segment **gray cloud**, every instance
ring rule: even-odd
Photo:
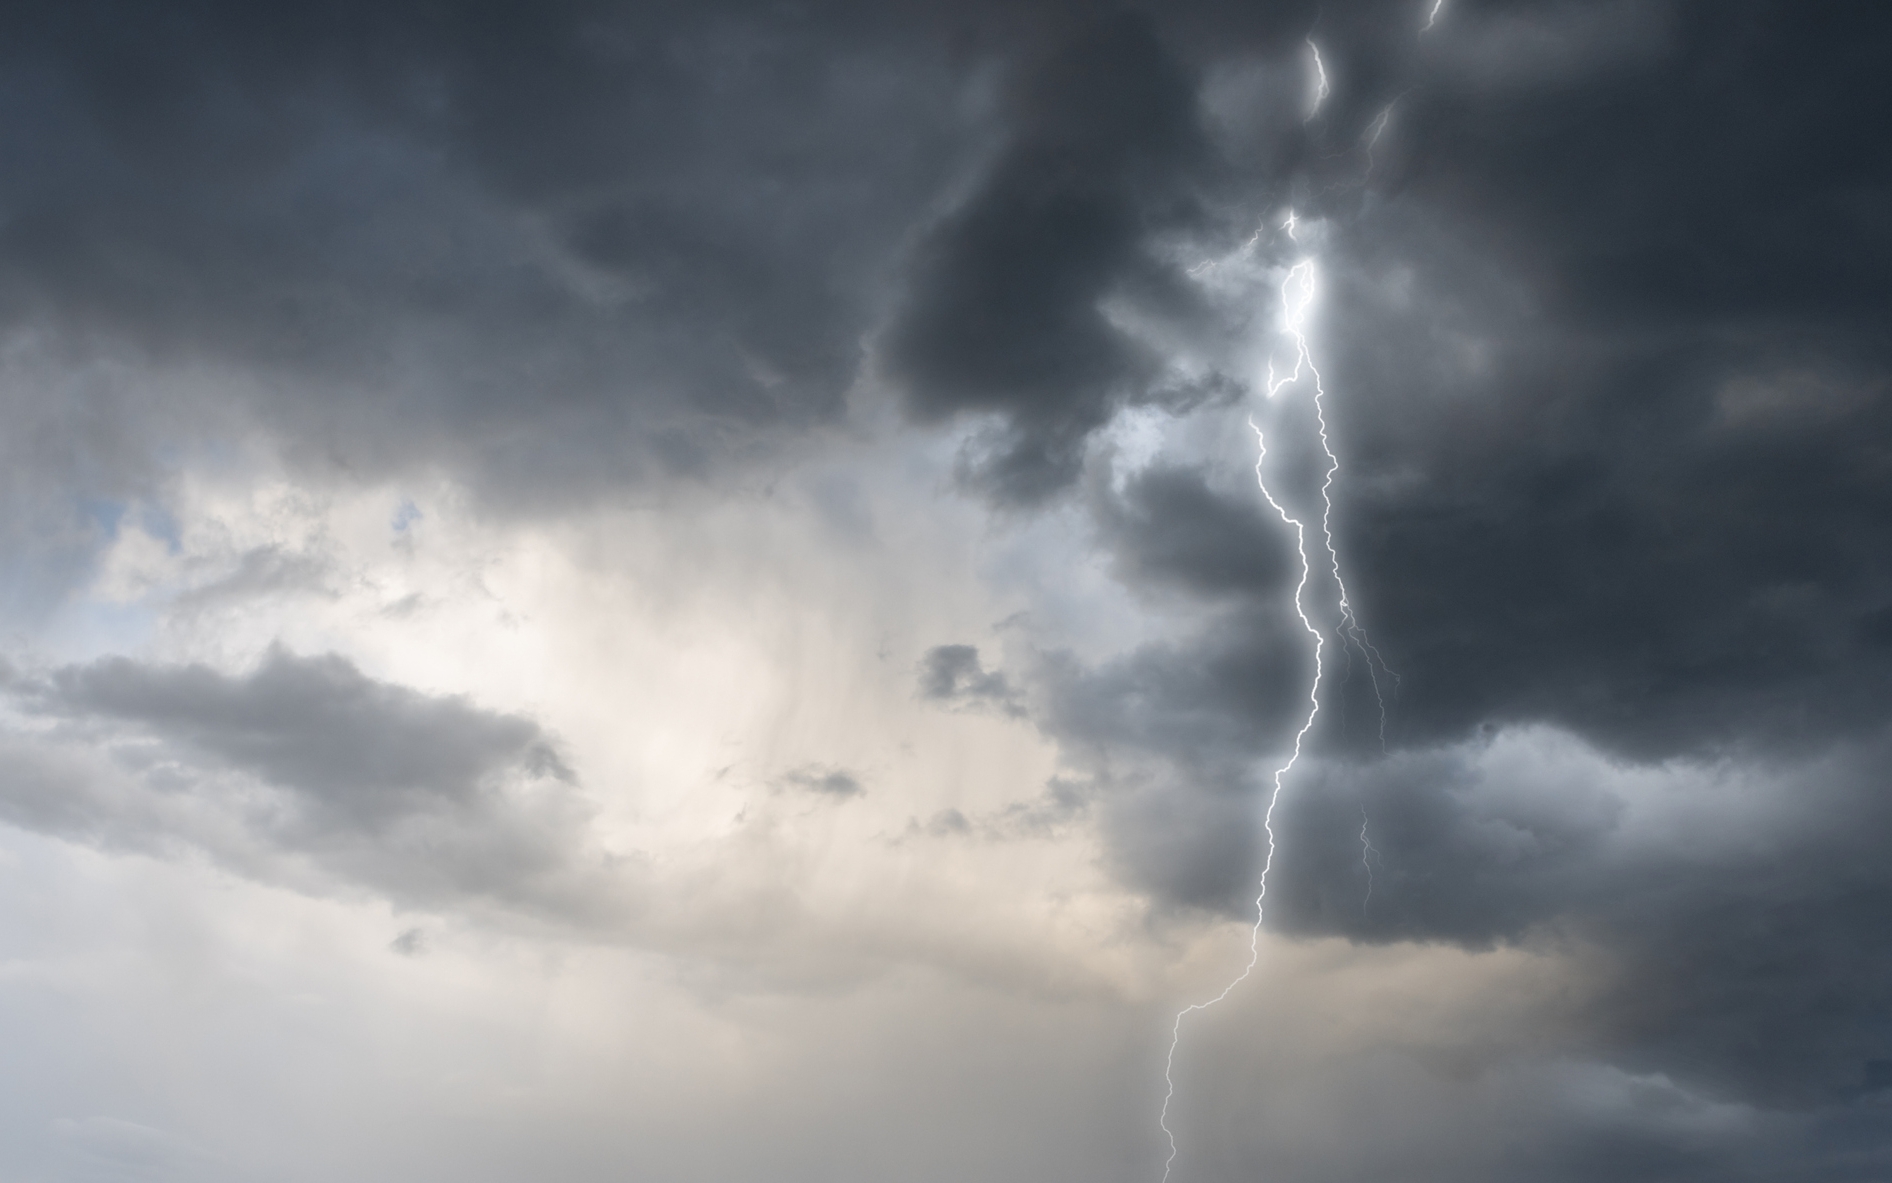
[[[1320,764],[1302,778],[1280,815],[1279,878],[1270,886],[1270,924],[1290,932],[1342,932],[1369,941],[1426,938],[1482,946],[1501,941],[1591,943],[1608,959],[1611,985],[1591,1017],[1598,1045],[1639,1071],[1663,1071],[1719,1094],[1771,1105],[1830,1107],[1860,1095],[1868,1062],[1892,1050],[1883,1004],[1889,964],[1876,942],[1861,939],[1892,896],[1892,881],[1874,854],[1888,825],[1882,736],[1809,762],[1776,767],[1680,763],[1648,768],[1614,763],[1553,732],[1523,732],[1378,762]],[[1363,824],[1374,853],[1362,850]]]
[[[215,1175],[223,1174],[214,1155],[167,1131],[110,1117],[94,1116],[81,1119],[63,1119],[55,1123],[53,1133],[60,1151],[58,1165],[68,1177],[101,1183],[132,1183],[200,1177],[207,1171]]]
[[[528,718],[486,711],[456,697],[435,697],[369,678],[340,656],[299,657],[276,648],[249,674],[235,677],[201,666],[162,666],[116,657],[10,681],[15,705],[54,727],[8,735],[14,753],[0,805],[14,824],[64,837],[138,849],[199,849],[265,876],[274,855],[305,857],[329,874],[425,907],[478,901],[554,914],[596,906],[574,891],[577,879],[602,863],[585,835],[590,810],[549,738]]]
[[[923,699],[943,704],[969,708],[994,710],[1015,717],[1023,717],[1025,710],[1014,687],[1002,671],[984,669],[977,647],[963,644],[939,645],[927,651],[918,666],[918,690]]]
[[[1870,688],[1884,682],[1886,651],[1873,629],[1892,592],[1892,572],[1877,560],[1885,491],[1878,454],[1887,430],[1883,351],[1836,326],[1737,329],[1714,310],[1654,336],[1540,332],[1507,339],[1499,278],[1433,252],[1477,251],[1479,235],[1454,233],[1420,255],[1391,243],[1419,227],[1363,229],[1362,271],[1345,287],[1340,312],[1362,335],[1341,341],[1344,386],[1367,401],[1339,411],[1353,466],[1347,509],[1365,606],[1396,666],[1409,674],[1402,724],[1414,738],[1449,733],[1485,717],[1557,718],[1623,750],[1651,757],[1734,742],[1792,746],[1875,725]],[[1474,368],[1454,364],[1426,342],[1480,320],[1485,326],[1464,347],[1490,351]],[[1415,264],[1417,285],[1392,306],[1370,277]]]
[[[846,770],[820,765],[810,765],[790,771],[783,778],[784,783],[804,791],[837,798],[847,798],[861,795],[866,791],[858,776]]]
[[[1156,358],[1110,323],[1101,304],[1112,297],[1136,300],[1177,316],[1189,305],[1188,290],[1143,247],[1162,225],[1184,225],[1195,215],[1184,180],[1200,149],[1188,71],[1165,50],[1154,22],[1128,10],[1106,9],[1082,18],[1041,57],[1020,64],[1006,95],[1007,143],[970,195],[927,234],[912,264],[906,301],[880,340],[880,360],[915,415],[926,422],[974,412],[1000,416],[1000,428],[969,461],[971,480],[1002,502],[1036,504],[1074,481],[1087,437],[1125,403],[1142,398],[1157,374]]]
[[[1071,742],[1104,753],[1123,751],[1160,755],[1213,775],[1235,775],[1256,757],[1284,747],[1305,714],[1312,663],[1305,632],[1284,605],[1274,612],[1239,612],[1213,618],[1184,642],[1154,642],[1101,666],[1090,667],[1063,653],[1048,654],[1041,674],[1049,700],[1050,727]]]
[[[1005,842],[1029,839],[1052,839],[1069,835],[1075,824],[1087,815],[1094,796],[1092,786],[1067,778],[1054,778],[1037,799],[1010,803],[998,809],[970,816],[960,808],[949,808],[937,811],[923,822],[918,818],[911,819],[907,828],[907,836],[922,835],[933,838],[970,839],[992,842]]]
[[[226,604],[260,596],[295,594],[330,596],[334,594],[328,583],[329,572],[321,559],[314,555],[290,552],[280,545],[270,544],[249,549],[236,556],[234,568],[227,574],[190,588],[175,597],[171,607],[182,613],[202,612]]]
[[[774,438],[837,418],[890,254],[967,142],[959,75],[940,51],[870,20],[818,21],[759,5],[692,13],[678,6],[553,5],[507,13],[348,5],[264,16],[209,1],[159,16],[96,6],[19,6],[3,21],[1,136],[13,158],[0,234],[0,324],[58,351],[84,354],[106,343],[140,364],[227,371],[229,380],[165,398],[198,432],[220,412],[231,431],[261,425],[313,469],[384,473],[445,462],[513,509],[623,482],[715,473],[722,457],[766,452]]]
[[[1222,593],[1255,597],[1280,590],[1294,560],[1291,545],[1250,489],[1238,500],[1209,486],[1202,471],[1180,465],[1146,468],[1130,477],[1120,495],[1100,481],[1092,491],[1092,511],[1101,529],[1103,543],[1116,558],[1119,578],[1137,588],[1176,588],[1208,600]]]

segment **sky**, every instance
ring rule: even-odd
[[[1354,1183],[1866,1183],[1892,1176],[1892,123],[1892,10],[1837,0],[880,0],[18,3],[0,10],[0,1041],[0,1183],[587,1183]]]

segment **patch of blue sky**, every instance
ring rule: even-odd
[[[411,498],[402,497],[390,521],[391,529],[398,534],[405,533],[413,523],[424,518],[425,514]]]

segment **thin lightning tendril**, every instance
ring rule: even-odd
[[[1385,131],[1393,111],[1393,104],[1387,104],[1380,112],[1368,128],[1365,139],[1365,147],[1370,151],[1376,144]]]
[[[1315,70],[1315,87],[1311,104],[1306,119],[1312,120],[1331,92],[1318,45],[1309,37],[1306,42],[1311,52],[1313,65]]]
[[[1421,31],[1432,29],[1437,21],[1447,0],[1435,0]]]
[[[1367,130],[1364,138],[1365,168],[1362,179],[1371,175],[1374,163],[1373,150],[1386,130],[1396,103],[1390,103],[1383,108]]]
[[[1362,825],[1359,834],[1362,851],[1361,859],[1366,875],[1366,888],[1362,902],[1363,914],[1369,906],[1374,887],[1374,878],[1372,858],[1377,852],[1371,844],[1369,836],[1369,821],[1364,805],[1361,809]]]

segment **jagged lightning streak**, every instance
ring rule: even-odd
[[[1188,1006],[1177,1013],[1172,1028],[1172,1039],[1165,1065],[1166,1094],[1159,1115],[1159,1123],[1169,1142],[1169,1154],[1165,1162],[1163,1180],[1168,1181],[1179,1150],[1174,1131],[1167,1125],[1167,1115],[1175,1094],[1173,1074],[1175,1056],[1180,1043],[1182,1023],[1189,1014],[1210,1008],[1223,1000],[1252,973],[1259,959],[1259,936],[1263,918],[1268,877],[1275,851],[1272,816],[1281,793],[1284,779],[1299,760],[1303,742],[1318,717],[1324,669],[1325,636],[1307,615],[1303,597],[1313,569],[1307,547],[1307,524],[1291,515],[1269,489],[1262,471],[1267,455],[1266,436],[1251,418],[1249,425],[1256,435],[1259,455],[1255,467],[1257,482],[1264,498],[1280,517],[1295,530],[1302,572],[1294,594],[1295,611],[1313,642],[1315,673],[1309,692],[1309,713],[1296,733],[1290,758],[1273,772],[1271,792],[1262,819],[1267,846],[1256,899],[1256,920],[1251,932],[1249,959],[1235,978],[1214,998]]]
[[[1309,616],[1305,597],[1314,566],[1308,543],[1309,523],[1292,515],[1269,487],[1263,470],[1268,455],[1266,435],[1252,419],[1248,422],[1257,437],[1258,455],[1255,468],[1257,484],[1268,505],[1294,531],[1301,572],[1293,597],[1294,610],[1313,641],[1314,675],[1308,691],[1309,712],[1294,737],[1290,758],[1275,770],[1263,820],[1266,847],[1255,902],[1256,918],[1250,934],[1250,956],[1239,973],[1213,998],[1186,1007],[1175,1015],[1165,1069],[1166,1092],[1158,1119],[1170,1146],[1162,1180],[1168,1183],[1180,1148],[1166,1118],[1175,1095],[1174,1064],[1185,1018],[1220,1003],[1253,972],[1259,957],[1259,936],[1265,916],[1266,891],[1276,846],[1272,818],[1286,778],[1299,761],[1305,740],[1318,718],[1325,675],[1325,633]],[[1366,656],[1380,715],[1380,744],[1385,747],[1386,703],[1380,688],[1379,671],[1391,673],[1357,621],[1345,586],[1332,529],[1332,486],[1339,468],[1324,412],[1324,386],[1307,341],[1306,326],[1317,290],[1317,267],[1311,255],[1295,263],[1283,278],[1280,290],[1284,328],[1294,343],[1294,367],[1285,374],[1277,374],[1272,356],[1268,361],[1264,389],[1270,399],[1305,375],[1312,378],[1318,433],[1326,466],[1322,478],[1320,528],[1329,571],[1334,582],[1342,642],[1358,645]],[[1372,893],[1371,847],[1364,808],[1360,837],[1368,879],[1366,904]],[[1291,240],[1298,241],[1296,214],[1290,210],[1282,226]]]

